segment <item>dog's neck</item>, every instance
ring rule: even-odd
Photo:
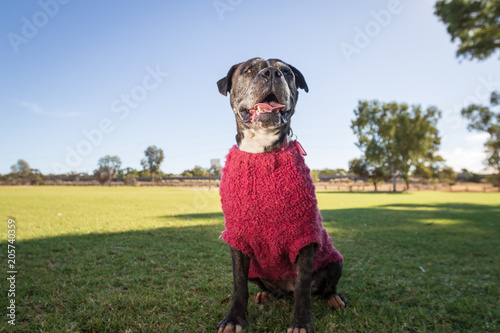
[[[287,134],[279,131],[262,129],[257,130],[251,129],[246,129],[237,135],[237,141],[239,150],[244,151],[250,153],[259,153],[270,152],[281,149],[284,145],[285,147],[291,139]]]

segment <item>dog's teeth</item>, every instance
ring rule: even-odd
[[[260,113],[262,113],[262,109],[261,106],[257,106],[257,111]]]

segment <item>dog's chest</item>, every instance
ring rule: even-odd
[[[280,133],[278,132],[264,129],[256,130],[251,129],[247,129],[243,131],[242,139],[239,145],[239,150],[249,153],[264,153],[266,147],[271,147],[279,141],[280,137]]]

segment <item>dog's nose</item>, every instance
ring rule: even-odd
[[[278,78],[282,76],[282,73],[278,68],[274,67],[268,67],[266,68],[265,68],[259,73],[261,77],[263,77],[267,79]]]

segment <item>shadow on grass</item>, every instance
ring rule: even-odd
[[[476,212],[480,211],[484,213],[484,215],[496,214],[500,213],[500,206],[483,205],[462,203],[444,203],[440,204],[436,204],[432,205],[426,204],[392,204],[381,206],[382,207],[392,207],[404,209],[435,209],[444,213],[448,213],[452,210],[459,211],[469,211],[472,213],[476,214]],[[473,215],[469,219],[475,222],[479,222],[482,216]],[[500,218],[495,220],[500,223]]]
[[[223,228],[223,213],[158,216],[159,226],[169,220],[177,221],[172,227],[117,233],[64,236],[18,242],[17,311],[17,330],[35,331],[124,332],[177,332],[212,331],[230,306],[227,297],[232,291],[231,263],[227,245],[218,238]],[[393,204],[374,208],[323,210],[324,225],[329,230],[335,245],[345,256],[345,272],[340,284],[340,292],[350,300],[351,307],[340,312],[330,311],[323,300],[315,298],[313,303],[316,331],[323,332],[339,329],[350,331],[418,331],[423,330],[450,331],[470,330],[489,331],[484,327],[499,327],[498,299],[499,253],[498,248],[500,207],[451,203],[434,205]],[[284,299],[262,306],[250,305],[247,332],[267,332],[284,331],[288,325],[292,309],[292,300]],[[208,222],[190,227],[189,220]],[[1,308],[6,308],[6,298],[1,298]]]

